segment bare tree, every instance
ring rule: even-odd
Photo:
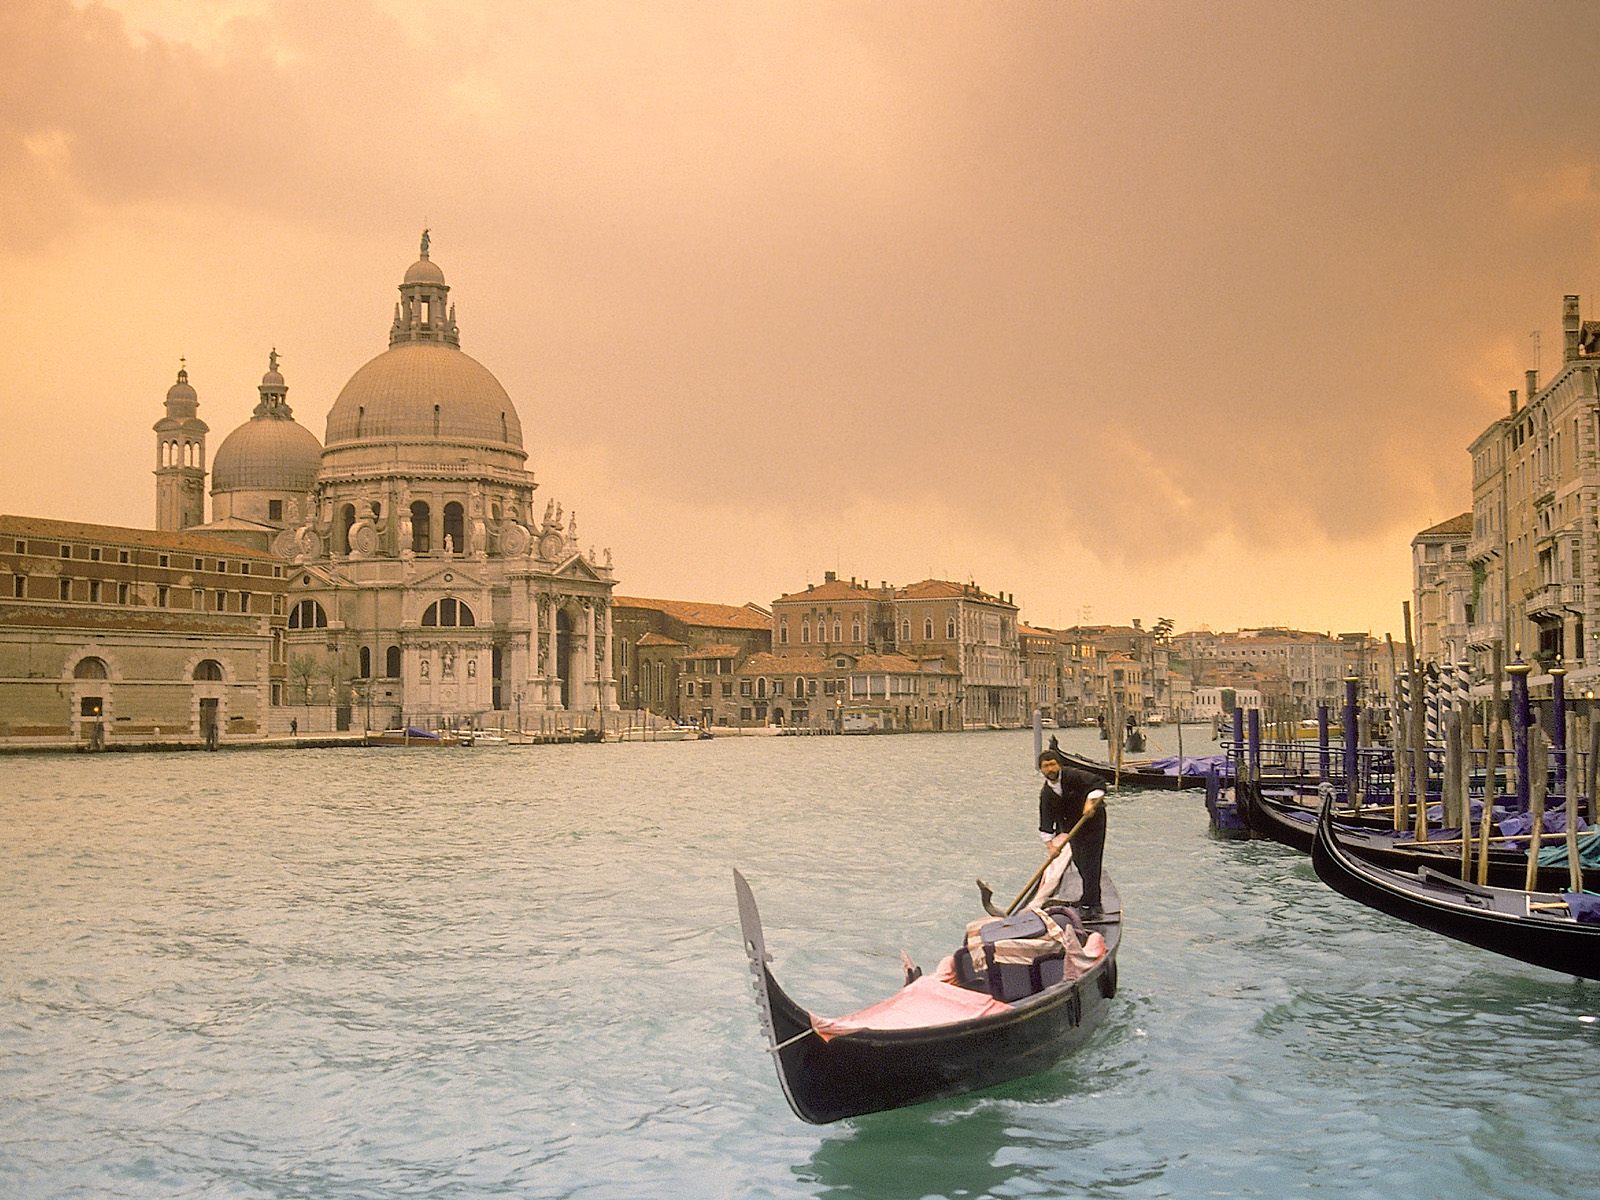
[[[311,688],[313,680],[318,677],[318,667],[316,662],[310,655],[297,655],[291,658],[286,669],[292,684],[302,695],[304,704],[311,704]]]

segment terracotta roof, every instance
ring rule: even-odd
[[[899,654],[887,655],[863,655],[857,661],[853,669],[857,671],[904,674],[923,673],[923,662],[935,661],[934,659],[918,660]],[[944,672],[954,674],[957,672]]]
[[[877,600],[882,593],[845,580],[835,580],[821,584],[808,586],[805,590],[780,596],[772,603],[793,602],[801,602],[813,600]]]
[[[170,532],[72,522],[0,513],[0,534],[54,539],[103,542],[123,545],[178,550],[283,561],[263,551],[223,541],[213,536],[183,532]]]
[[[758,630],[769,630],[771,626],[771,615],[753,604],[736,606],[705,602],[614,596],[612,602],[614,608],[635,608],[661,612],[691,626]]]
[[[640,647],[659,646],[684,646],[685,643],[654,632],[648,632],[640,637],[635,644]]]
[[[835,670],[831,659],[813,655],[799,655],[781,656],[767,652],[760,652],[751,656],[738,670],[742,674],[815,674]]]
[[[1419,538],[1435,536],[1451,536],[1472,535],[1474,523],[1471,511],[1461,514],[1422,531],[1415,536]]]
[[[684,659],[716,659],[737,657],[740,651],[738,647],[728,644],[719,644],[699,647],[684,655]]]
[[[971,584],[964,585],[945,580],[930,579],[911,584],[896,590],[896,597],[900,599],[952,599],[967,598],[993,604],[1016,608],[1016,606]]]

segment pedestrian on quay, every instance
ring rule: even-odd
[[[1045,750],[1039,757],[1038,766],[1045,779],[1039,798],[1039,835],[1054,856],[1066,845],[1071,844],[1074,863],[1083,881],[1083,891],[1079,906],[1081,914],[1089,920],[1102,915],[1101,875],[1107,823],[1104,788],[1095,776],[1067,764],[1054,748]]]
[[[298,728],[297,718],[291,718],[290,729],[291,736],[297,736]]]

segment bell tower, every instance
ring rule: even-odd
[[[204,523],[205,439],[208,427],[197,415],[197,394],[189,384],[186,368],[181,360],[175,384],[168,390],[165,401],[166,415],[153,426],[157,443],[156,486],[157,500],[156,529],[163,531],[177,531]]]

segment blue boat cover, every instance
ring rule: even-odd
[[[1600,924],[1600,895],[1586,892],[1584,893],[1564,893],[1563,898],[1577,923]]]
[[[1192,776],[1201,776],[1210,772],[1213,768],[1220,777],[1230,777],[1232,773],[1231,763],[1226,755],[1212,755],[1210,756],[1184,756],[1182,760],[1182,774]],[[1149,769],[1163,774],[1174,775],[1179,773],[1177,755],[1149,760]]]

